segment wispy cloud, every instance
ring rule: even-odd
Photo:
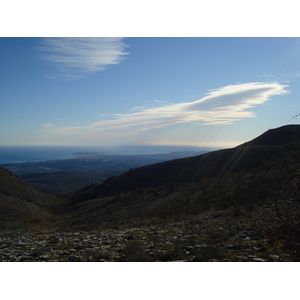
[[[272,74],[260,74],[262,75],[258,75],[257,77],[262,78],[275,78],[276,76]]]
[[[70,79],[77,79],[85,77],[95,72],[105,70],[110,65],[120,63],[128,53],[123,50],[127,47],[122,41],[123,38],[111,38],[107,37],[103,38],[93,37],[91,38],[87,37],[83,38],[71,37],[69,38],[44,38],[40,40],[40,46],[35,49],[41,54],[41,58],[55,64],[58,68],[60,73],[58,77]],[[49,78],[55,78],[57,75],[45,75]]]
[[[147,106],[141,106],[137,107],[134,107],[129,110],[131,111],[142,111],[148,108],[145,107]]]
[[[271,96],[287,94],[289,91],[285,89],[288,85],[283,85],[276,82],[267,83],[255,82],[235,85],[230,85],[209,91],[206,96],[198,100],[191,102],[172,104],[166,104],[165,106],[146,108],[140,111],[127,114],[114,114],[115,120],[105,120],[94,123],[88,126],[69,126],[44,129],[44,134],[49,138],[56,138],[60,137],[74,142],[93,140],[102,141],[137,134],[150,129],[160,128],[174,124],[191,123],[202,125],[225,125],[233,123],[246,118],[255,117],[254,113],[251,109],[269,100]]]
[[[174,104],[174,103],[166,101],[158,100],[154,100],[154,102],[168,104]]]
[[[45,129],[47,129],[55,127],[56,126],[52,123],[44,123],[46,124],[42,124],[42,128]]]

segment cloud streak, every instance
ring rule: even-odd
[[[167,104],[163,106],[143,109],[142,111],[135,112],[128,114],[114,114],[114,119],[100,121],[87,126],[74,126],[54,127],[44,128],[43,131],[48,139],[55,138],[69,139],[70,141],[106,141],[120,137],[135,135],[147,130],[160,128],[176,124],[191,123],[201,125],[225,125],[232,124],[242,119],[254,117],[253,108],[269,100],[273,95],[282,95],[290,92],[284,88],[288,86],[275,82],[267,83],[255,82],[235,85],[230,85],[209,91],[204,97],[198,100],[191,102],[172,104]]]
[[[124,51],[126,45],[122,42],[122,38],[111,38],[107,37],[103,38],[93,37],[91,38],[87,37],[83,38],[73,37],[68,38],[43,38],[40,42],[40,46],[35,49],[41,53],[40,57],[45,60],[55,64],[58,68],[60,72],[60,77],[72,79],[79,79],[87,76],[95,72],[105,70],[110,65],[120,63],[128,53]],[[54,75],[46,75],[52,79]]]

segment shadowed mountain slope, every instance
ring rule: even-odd
[[[0,168],[0,226],[5,227],[13,227],[43,219],[43,220],[51,218],[54,211],[63,204],[65,200],[59,198],[54,195],[42,192],[23,182],[16,175],[5,169]]]
[[[203,178],[216,177],[221,177],[229,173],[239,172],[258,167],[263,163],[284,159],[284,157],[292,157],[294,152],[299,149],[300,125],[290,125],[270,130],[255,139],[234,148],[210,152],[202,155],[182,159],[178,159],[133,169],[119,176],[110,178],[103,183],[88,190],[80,191],[74,195],[72,201],[76,203],[87,200],[105,196],[109,196],[131,191],[141,188],[158,188],[178,183],[197,182]]]

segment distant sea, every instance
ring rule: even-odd
[[[15,163],[19,163],[35,161],[44,161],[62,159],[67,159],[76,157],[76,153],[83,152],[97,152],[96,149],[92,149],[87,147],[75,147],[53,146],[0,146],[0,164]]]
[[[43,161],[74,158],[77,157],[82,153],[95,153],[119,155],[153,154],[183,151],[203,151],[207,152],[215,149],[210,148],[190,147],[184,146],[137,146],[94,147],[72,146],[0,146],[0,164],[17,163],[39,161]]]

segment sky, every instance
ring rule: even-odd
[[[0,145],[77,145],[84,146],[139,145],[171,145],[225,148],[232,147],[252,139],[269,129],[289,124],[298,124],[299,120],[293,117],[300,112],[300,39],[295,37],[140,37],[86,37],[82,38],[74,37],[0,37],[0,99],[1,103],[0,120]]]

